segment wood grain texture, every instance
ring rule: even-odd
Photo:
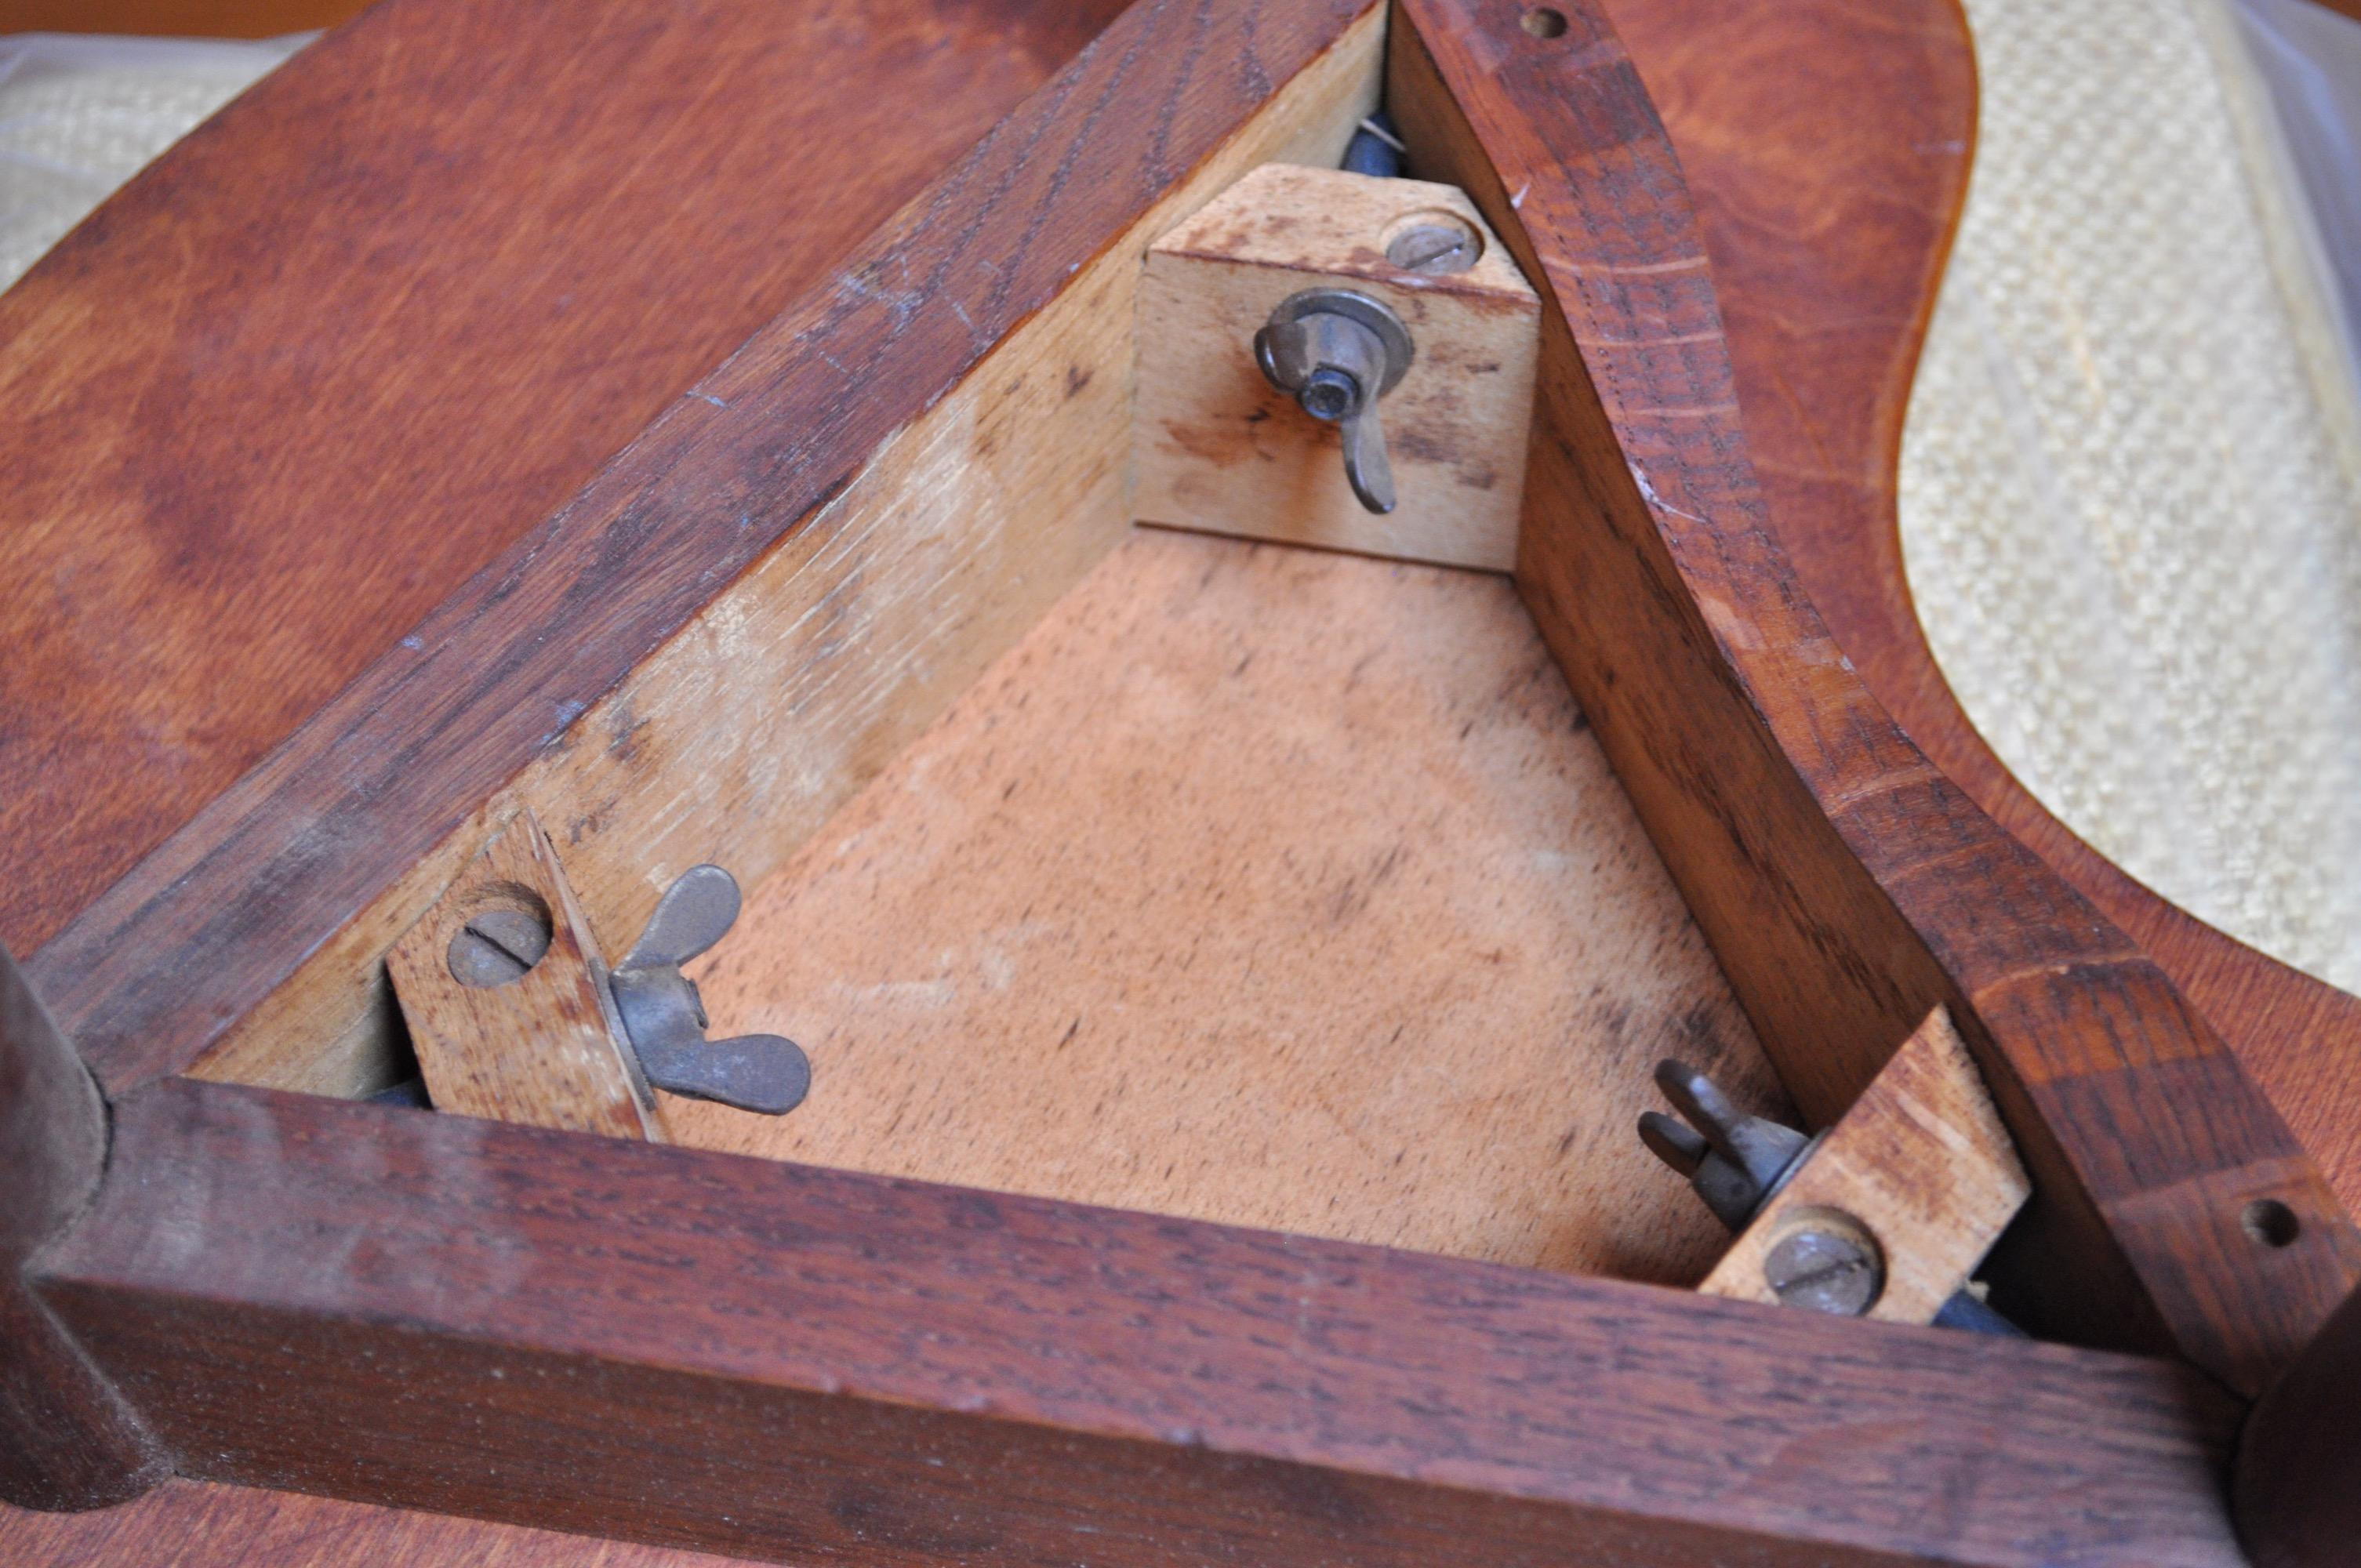
[[[2017,1238],[2029,1258],[2010,1307],[2053,1333],[2101,1343],[2169,1343],[2232,1387],[2253,1394],[2300,1349],[2361,1273],[2361,1237],[2238,1060],[2146,958],[2085,900],[1991,822],[1896,729],[1828,636],[1772,535],[1750,461],[1708,265],[1675,157],[1628,57],[1596,8],[1566,5],[1564,34],[1537,38],[1507,0],[1404,0],[1389,96],[1422,164],[1466,187],[1562,315],[1547,317],[1518,581],[1789,1090],[1814,1124],[1834,1120],[1933,1006],[1949,1005],[1979,1060],[2040,1194]],[[2259,1246],[2237,1222],[2246,1204],[2268,1198],[2301,1217],[2290,1245]]]
[[[97,1190],[107,1151],[106,1114],[93,1081],[48,1015],[12,957],[0,947],[0,1168],[7,1197],[0,1205],[0,1502],[49,1509],[87,1509],[136,1495],[160,1479],[168,1468],[146,1429],[25,1286],[22,1270],[28,1255],[71,1224]]]
[[[2234,1497],[2238,1531],[2257,1568],[2333,1568],[2350,1562],[2361,1539],[2361,1291],[2356,1291],[2330,1320],[2314,1341],[2249,1413],[2238,1443]]]
[[[697,1552],[295,1494],[173,1478],[136,1500],[97,1513],[69,1516],[31,1512],[0,1505],[0,1556],[16,1568],[348,1568],[396,1563],[401,1568],[724,1568],[734,1560]]]
[[[0,33],[32,31],[130,34],[177,37],[265,38],[343,24],[361,11],[368,0],[0,0]]]
[[[1005,386],[971,385],[972,402],[947,397],[997,344],[1059,300],[1091,316],[1089,282],[1137,276],[1141,222],[1200,174],[1215,191],[1254,163],[1349,134],[1356,102],[1374,93],[1382,16],[1364,0],[1205,9],[1160,0],[1134,9],[806,300],[684,397],[569,507],[511,549],[44,948],[29,968],[104,1083],[114,1090],[187,1065],[342,930],[360,932],[358,949],[336,949],[327,986],[347,1023],[365,1023],[377,960],[472,846],[470,818],[535,759],[574,750],[592,770],[610,763],[607,793],[532,803],[553,826],[594,927],[635,929],[664,883],[645,818],[615,809],[636,776],[694,846],[670,870],[718,856],[754,878],[728,828],[760,820],[797,785],[785,738],[708,699],[739,653],[727,616],[697,620],[719,592],[767,556],[791,577],[814,558],[837,571],[789,616],[778,656],[826,686],[878,681],[866,700],[889,707],[906,682],[932,691],[910,717],[920,726],[1023,622],[953,649],[944,671],[872,641],[848,672],[828,659],[868,614],[860,541],[888,514],[896,538],[925,543],[908,481],[972,466],[979,432],[960,422]],[[683,725],[769,792],[680,796],[690,768],[669,766],[667,736],[644,729],[619,682],[686,628],[687,661],[711,678],[674,692]],[[895,626],[956,632],[966,596],[999,580],[934,577]],[[865,778],[857,727],[843,756],[806,753],[814,805]],[[1050,405],[1089,392],[1090,367],[1058,363],[1034,383]],[[631,868],[610,883],[639,907],[602,904],[600,852]],[[1055,556],[1071,575],[1029,590],[1052,595],[1095,554],[1071,547]],[[1117,426],[1104,469],[1117,495],[1127,427]],[[1128,349],[1129,311],[1105,313],[1109,340]],[[307,1047],[337,1035],[311,1015]],[[865,467],[892,477],[855,497]],[[258,880],[274,889],[268,902],[243,896]],[[1112,269],[1078,280],[1088,263],[1111,258]]]
[[[437,1111],[615,1136],[670,1141],[663,1117],[607,995],[605,957],[579,908],[541,823],[527,810],[506,823],[387,957],[390,976],[430,1100]],[[450,959],[453,943],[479,915],[495,906],[528,912],[548,931],[547,949],[529,970],[509,984],[467,985],[456,977]]]
[[[1828,1210],[1856,1223],[1879,1247],[1884,1283],[1867,1315],[1888,1321],[1928,1323],[1962,1286],[2027,1199],[2030,1185],[1964,1044],[1940,1009],[1920,1025],[1740,1235],[1698,1288],[1708,1294],[1767,1303],[1778,1299],[1766,1279],[1765,1261],[1779,1241]]]
[[[812,1053],[811,1105],[785,1120],[670,1101],[677,1141],[697,1146],[1531,1266],[1692,1284],[1727,1244],[1719,1225],[1631,1136],[1655,1058],[1675,1053],[1709,1066],[1750,1108],[1784,1113],[1770,1069],[1513,590],[1499,577],[1141,529],[752,895],[730,942],[696,970],[717,1029],[785,1031]]]
[[[1972,47],[1952,0],[1897,9],[1872,0],[1811,0],[1783,6],[1730,6],[1709,0],[1610,0],[1609,6],[1661,112],[1689,180],[1725,322],[1749,441],[1772,521],[1803,586],[1873,694],[1917,745],[1991,817],[2085,895],[2161,969],[2232,1047],[2350,1209],[2361,1208],[2361,1106],[2353,1063],[2361,1059],[2361,1002],[2255,951],[2158,898],[2084,844],[2025,790],[1973,729],[1934,661],[1912,603],[1903,562],[1895,498],[1901,434],[1920,341],[1967,182],[1974,135]]]
[[[1513,566],[1540,304],[1466,196],[1447,186],[1273,163],[1251,174],[1151,247],[1141,288],[1138,387],[1134,435],[1133,513],[1143,521],[1504,573]],[[1252,340],[1282,299],[1314,286],[1351,288],[1393,308],[1411,334],[1415,355],[1405,377],[1378,405],[1400,504],[1383,517],[1363,509],[1345,480],[1339,427],[1313,419],[1264,378],[1253,356]],[[1424,217],[1459,218],[1477,235],[1484,251],[1466,271],[1428,277],[1390,264],[1388,236]]]
[[[1236,132],[1119,233],[952,389],[873,453],[827,499],[532,759],[500,796],[406,867],[253,1010],[226,1027],[193,1070],[203,1076],[346,1094],[373,1082],[390,1057],[379,959],[492,824],[523,805],[557,827],[570,879],[598,929],[640,930],[670,878],[700,861],[719,861],[750,885],[764,877],[1130,531],[1124,480],[1130,443],[1135,300],[1147,243],[1264,158],[1335,158],[1378,92],[1383,12],[1372,6],[1266,102],[1239,103]],[[827,341],[796,340],[785,327],[771,348],[843,363]],[[521,644],[529,633],[487,613],[474,633]],[[707,523],[734,549],[748,513],[725,511]],[[544,583],[582,565],[563,556],[540,563]],[[895,251],[872,263],[882,277],[916,262]],[[965,323],[983,303],[950,300],[951,318]],[[853,296],[874,296],[866,276],[848,276]],[[988,280],[1002,262],[983,255],[974,276]],[[768,431],[741,432],[741,439],[766,449]]]
[[[798,1562],[1178,1564],[1217,1557],[1385,1568],[1449,1560],[1790,1564],[2232,1565],[2236,1560],[2214,1479],[2231,1412],[2192,1371],[2160,1363],[1940,1331],[1832,1321],[1664,1290],[277,1092],[173,1080],[120,1102],[123,1149],[88,1220],[42,1257],[38,1290],[129,1392],[169,1420],[164,1432],[188,1473]]]
[[[1832,104],[1847,104],[1843,117],[1858,126],[1872,126],[1876,123],[1918,123],[1913,116],[1923,107],[1931,114],[1945,101],[1954,104],[1959,99],[1942,99],[1937,91],[1958,87],[1958,76],[1937,78],[1930,86],[1899,70],[1885,75],[1871,70],[1867,76],[1883,94],[1872,100],[1875,106],[1863,106],[1860,99],[1848,99],[1830,91],[1828,94],[1773,94],[1756,90],[1768,78],[1777,78],[1781,74],[1752,70],[1743,74],[1734,71],[1719,82],[1713,104],[1692,104],[1693,117],[1687,123],[1707,123],[1735,137],[1733,147],[1746,139],[1773,139],[1784,126],[1792,126],[1796,116],[1818,115]],[[1779,26],[1788,20],[1809,37],[1813,27],[1833,19],[1843,19],[1850,27],[1853,42],[1906,38],[1908,30],[1895,21],[1905,12],[1917,17],[1927,13],[1927,7],[1875,7],[1874,26],[1858,26],[1863,18],[1856,14],[1848,16],[1839,9],[1820,5],[1792,5],[1788,7],[1729,7],[1728,19],[1760,21],[1765,26]],[[250,1527],[250,1520],[289,1505],[261,1493],[230,1493],[225,1497],[235,1500],[227,1503],[221,1492],[214,1494],[225,1512],[225,1531]],[[76,1520],[0,1514],[0,1541],[14,1547],[19,1538],[11,1527],[27,1520],[50,1532],[64,1532],[69,1526],[86,1526],[93,1530],[104,1530],[121,1514],[101,1514]],[[1823,173],[1824,194],[1831,201],[1850,189],[1858,192],[1858,187],[1846,187],[1843,180],[1861,171],[1861,163],[1833,163]],[[529,26],[520,13],[520,24],[509,48],[550,48],[550,38],[541,30],[546,19],[539,19]],[[411,1519],[405,1527],[385,1522],[385,1536],[372,1530],[366,1540],[393,1540],[396,1528],[420,1528],[426,1523],[456,1530],[468,1530],[455,1520]],[[1654,8],[1663,15],[1673,0],[1620,0],[1614,10],[1622,20],[1634,14]],[[1995,1417],[1988,1442],[1996,1453],[2007,1447],[2007,1433],[2017,1428],[2013,1417]],[[1767,225],[1750,231],[1750,239],[1759,247],[1775,237],[1784,242],[1784,233]],[[1877,1491],[1879,1477],[1855,1475],[1839,1492],[1840,1496],[1855,1486],[1867,1486]],[[1827,49],[1810,56],[1829,66],[1847,57],[1845,53]],[[1652,81],[1655,81],[1655,61],[1642,45],[1636,50]],[[1877,191],[1864,197],[1870,205],[1904,205]],[[573,1542],[584,1555],[602,1552],[602,1548],[589,1542]],[[1706,112],[1724,105],[1733,118],[1714,118]],[[476,1535],[459,1535],[456,1539],[436,1534],[432,1540],[483,1540]],[[70,1550],[65,1561],[92,1561],[89,1556],[73,1556]],[[1813,75],[1806,81],[1828,82],[1828,75]],[[1733,315],[1733,334],[1745,331]],[[334,1505],[302,1503],[305,1509]],[[168,1487],[168,1493],[180,1494],[185,1487]],[[1717,267],[1723,267],[1723,258],[1717,249]],[[1690,147],[1684,141],[1684,156],[1690,156]],[[310,1521],[317,1515],[306,1513],[302,1518]],[[737,25],[737,17],[752,12],[739,12],[731,23]],[[828,213],[822,213],[818,222],[827,222]],[[1744,124],[1745,115],[1760,115]],[[1705,177],[1697,174],[1697,181],[1705,185]],[[57,1540],[56,1534],[44,1540]]]
[[[697,0],[620,8],[588,0],[390,0],[259,83],[112,198],[0,300],[0,521],[11,543],[0,583],[0,940],[29,954],[467,579],[575,494],[615,452],[1045,80],[1114,14],[1116,0],[1037,5],[1019,0]]]

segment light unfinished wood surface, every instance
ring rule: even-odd
[[[358,914],[191,1069],[191,1076],[342,1095],[390,1082],[395,1057],[381,959],[500,819],[527,805],[548,825],[585,911],[599,931],[638,931],[674,877],[702,860],[724,864],[747,885],[769,874],[1130,532],[1128,488],[1137,297],[1148,246],[1264,162],[1334,163],[1378,96],[1387,12],[1374,7],[1273,94],[1221,148],[1080,271],[1055,301],[1002,339],[953,390],[884,444],[846,488],[710,602],[434,850]]]
[[[630,1060],[604,991],[602,950],[582,916],[546,835],[531,812],[521,812],[504,825],[388,956],[389,970],[430,1098],[440,1112],[661,1142],[668,1141],[661,1113]],[[494,907],[522,908],[529,905],[549,924],[547,953],[518,980],[500,985],[470,986],[455,978],[448,959],[453,942],[477,916]]]
[[[1751,1107],[1779,1108],[1761,1052],[1509,583],[1490,576],[1143,528],[763,886],[699,975],[716,1030],[785,1032],[812,1055],[813,1094],[784,1121],[667,1100],[678,1141],[742,1152],[1557,1268],[1693,1284],[1726,1243],[1701,1203],[1642,1150],[1633,1131],[1657,1057],[1675,1052],[1715,1072]]]
[[[1867,1316],[1893,1321],[1928,1323],[1978,1266],[2029,1196],[2030,1183],[1972,1060],[1945,1010],[1938,1009],[1917,1028],[1699,1287],[1706,1293],[1757,1301],[1776,1300],[1764,1277],[1764,1259],[1782,1238],[1827,1211],[1851,1218],[1875,1240],[1883,1255],[1886,1283]]]
[[[1140,298],[1138,417],[1135,436],[1135,511],[1143,521],[1507,573],[1514,565],[1539,332],[1539,299],[1467,197],[1453,186],[1273,163],[1257,169],[1150,248]],[[1302,289],[1348,287],[1394,308],[1412,334],[1415,356],[1401,382],[1378,404],[1400,502],[1391,514],[1371,514],[1352,496],[1343,471],[1339,427],[1314,419],[1266,380],[1252,356],[1252,338],[1279,302]],[[1461,273],[1426,276],[1393,266],[1386,247],[1405,227],[1439,219],[1463,224],[1483,242],[1476,264]]]

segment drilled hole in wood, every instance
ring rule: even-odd
[[[1550,7],[1535,7],[1526,11],[1521,19],[1522,29],[1534,38],[1547,39],[1559,38],[1566,32],[1568,24],[1564,13]]]
[[[509,984],[522,978],[540,963],[551,946],[554,926],[549,905],[536,892],[513,882],[489,884],[472,902],[465,924],[452,936],[445,959],[453,978],[465,987],[489,988]]]
[[[2301,1234],[2301,1221],[2293,1210],[2284,1202],[2272,1199],[2260,1199],[2248,1203],[2241,1214],[2241,1225],[2249,1236],[2264,1246],[2275,1249],[2283,1248],[2294,1243]]]

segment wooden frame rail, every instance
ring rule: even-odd
[[[1702,1296],[274,1091],[168,1080],[118,1103],[119,1155],[91,1215],[38,1261],[35,1288],[143,1410],[186,1474],[782,1558],[899,1564],[947,1558],[1175,1564],[1240,1553],[1263,1561],[1418,1564],[1446,1557],[1690,1564],[1725,1554],[1767,1563],[2106,1563],[2169,1568],[2235,1562],[2215,1481],[2235,1409],[2195,1375],[2163,1363],[1938,1331],[1828,1320]]]
[[[8,1244],[6,1432],[75,1377],[97,1464],[32,1463],[18,1495],[93,1503],[139,1486],[162,1451],[186,1474],[784,1557],[1178,1563],[1225,1552],[1386,1563],[1454,1553],[1672,1563],[2235,1563],[2221,1477],[2239,1407],[2299,1359],[2361,1275],[2361,1238],[2238,1061],[2136,948],[1923,759],[1870,696],[1800,591],[1763,515],[1703,248],[1673,152],[1631,62],[1593,5],[1402,0],[1388,18],[1367,0],[1142,1],[810,298],[701,384],[592,483],[32,958],[32,979],[114,1101],[113,1146],[91,1208],[54,1201]],[[2002,1273],[2015,1307],[2050,1333],[2194,1364],[1811,1317],[1664,1291],[179,1079],[178,1071],[338,1072],[312,1087],[360,1087],[385,1029],[382,956],[493,826],[529,804],[577,853],[598,926],[634,929],[653,894],[623,862],[741,844],[763,871],[1038,608],[1023,597],[977,611],[940,588],[880,597],[869,540],[899,517],[967,517],[999,499],[945,471],[994,444],[990,483],[1052,491],[1085,521],[1055,538],[993,534],[983,559],[1051,598],[1123,527],[1129,294],[1152,231],[1252,164],[1310,146],[1373,94],[1382,46],[1390,103],[1426,172],[1465,186],[1543,295],[1543,356],[1517,580],[1793,1094],[1817,1122],[1833,1119],[1932,1007],[1949,1006],[2025,1157],[2037,1193]],[[889,719],[827,737],[843,755],[787,814],[711,699],[832,659],[831,619],[864,616],[928,641]],[[803,585],[762,651],[729,640],[713,608],[777,571]],[[89,1127],[10,1137],[59,1192],[88,1190]],[[38,1028],[0,1036],[48,1089],[22,1102],[68,1114],[74,1064]],[[686,758],[746,787],[687,792],[657,763]]]
[[[1566,29],[1537,41],[1505,0],[1405,0],[1389,98],[1416,147],[1477,199],[1549,298],[1518,582],[1791,1091],[1817,1124],[1834,1119],[1933,1004],[1949,1004],[2033,1172],[2039,1198],[2015,1239],[2047,1256],[2018,1302],[2052,1332],[2089,1335],[2106,1319],[2114,1342],[2173,1346],[2250,1396],[2298,1351],[2361,1277],[2361,1237],[2236,1058],[2145,957],[2070,886],[1997,828],[1918,752],[1877,705],[1801,593],[1770,528],[1750,463],[1705,256],[1673,154],[1629,60],[1595,9],[1553,9]],[[2295,1216],[2292,1245],[2257,1245],[2240,1221],[2257,1203]]]

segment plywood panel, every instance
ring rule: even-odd
[[[1141,529],[761,889],[701,978],[716,1030],[787,1033],[814,1058],[812,1098],[783,1122],[671,1100],[674,1135],[686,1144],[1560,1268],[1693,1281],[1727,1242],[1690,1192],[1642,1151],[1631,1130],[1656,1057],[1677,1050],[1763,1106],[1775,1094],[1759,1050],[1511,587],[1499,577]]]

